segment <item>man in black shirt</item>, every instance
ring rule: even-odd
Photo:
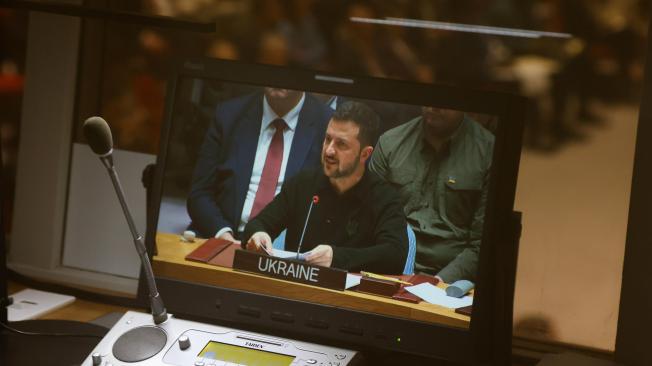
[[[304,171],[285,183],[279,195],[252,220],[246,225],[244,236],[247,250],[272,251],[272,238],[287,228],[285,250],[296,251],[300,241],[311,202],[315,201],[305,231],[301,248],[307,262],[315,265],[328,266],[354,271],[367,271],[389,274],[401,274],[405,265],[408,249],[407,226],[399,196],[394,189],[372,172],[366,170],[365,163],[372,153],[379,126],[378,116],[366,105],[356,102],[347,102],[339,106],[329,122],[322,148],[322,171]]]

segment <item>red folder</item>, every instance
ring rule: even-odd
[[[473,305],[469,305],[469,306],[458,308],[455,309],[455,312],[460,314],[470,316],[472,315],[472,311]]]
[[[417,285],[423,283],[430,283],[436,286],[440,280],[432,276],[421,274],[416,274],[404,280],[413,284],[411,285]],[[392,298],[398,300],[414,303],[419,303],[422,299],[404,289],[406,285],[403,285],[396,294],[393,295]]]
[[[185,257],[186,260],[196,261],[204,263],[208,262],[234,243],[228,240],[212,238],[207,240],[207,241]]]
[[[207,262],[210,264],[223,267],[229,268],[233,268],[234,257],[235,255],[235,251],[241,249],[241,247],[239,244],[231,243],[231,245],[227,246],[224,250]]]

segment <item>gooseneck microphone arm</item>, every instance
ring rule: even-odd
[[[300,259],[300,252],[304,237],[306,230],[313,206],[319,202],[319,196],[315,195],[311,200],[306,218],[304,225],[298,245],[295,259],[298,260]]]
[[[107,170],[123,211],[133,238],[135,246],[143,266],[145,275],[148,285],[151,307],[151,309],[155,324],[159,324],[167,320],[167,312],[165,308],[161,297],[158,292],[151,264],[149,260],[144,242],[143,236],[139,234],[136,227],[128,205],[125,199],[124,193],[118,176],[113,164],[111,155],[100,157],[100,159]]]
[[[140,258],[148,286],[149,291],[150,303],[153,319],[155,324],[160,324],[168,319],[167,312],[165,308],[161,297],[157,289],[151,264],[148,257],[143,237],[138,232],[129,208],[117,173],[114,167],[112,158],[113,146],[111,131],[106,121],[99,117],[92,117],[85,120],[83,128],[85,137],[88,141],[91,148],[99,157],[102,163],[107,169],[117,196],[129,227],[134,243],[137,252]]]

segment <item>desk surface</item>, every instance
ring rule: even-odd
[[[338,291],[276,279],[216,266],[185,260],[185,256],[202,244],[203,240],[198,239],[193,243],[182,242],[179,235],[163,233],[157,233],[157,246],[158,254],[152,259],[155,275],[192,282],[241,290],[328,305],[408,319],[441,324],[468,329],[471,317],[455,313],[453,309],[423,302],[415,304],[352,291]],[[442,283],[440,287],[446,287]]]

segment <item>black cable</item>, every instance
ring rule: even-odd
[[[85,334],[61,333],[46,333],[32,332],[24,331],[13,328],[6,324],[0,321],[0,325],[8,331],[22,335],[31,336],[37,336],[60,337],[86,337],[97,338],[101,339],[105,337],[103,335]]]

